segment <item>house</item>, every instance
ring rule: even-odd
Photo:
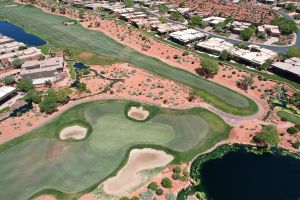
[[[24,61],[37,60],[43,55],[41,50],[36,48],[37,47],[30,47],[30,48],[23,50],[15,52],[8,53],[6,54],[0,55],[0,66],[11,66],[13,61],[16,59],[20,59]]]
[[[225,21],[225,18],[214,16],[210,16],[212,17],[205,18],[201,21],[203,21],[207,23],[212,26],[215,26],[220,23]]]
[[[153,17],[147,17],[149,18],[133,19],[132,18],[131,23],[138,28],[150,28],[152,24],[153,25],[157,25],[162,23],[157,19],[159,18]]]
[[[44,60],[28,61],[24,63],[21,67],[21,71],[20,74],[22,78],[29,78],[34,82],[32,83],[36,85],[40,84],[44,84],[46,81],[55,82],[61,79],[61,75],[60,77],[61,72],[63,72],[64,63],[63,61],[63,57],[55,57],[53,58],[48,58]]]
[[[186,29],[188,30],[177,31],[170,34],[169,35],[171,40],[182,45],[186,45],[197,42],[201,40],[204,40],[207,36],[206,34],[202,33],[201,32],[194,29]]]
[[[14,39],[8,37],[0,34],[0,45],[7,43],[14,42]]]
[[[16,88],[8,86],[3,86],[1,87],[0,88],[0,102],[2,102],[1,104],[6,100],[12,97],[17,94],[17,92]]]
[[[266,62],[268,60],[272,60],[277,57],[277,53],[273,51],[263,48],[260,47],[256,45],[249,45],[246,49],[240,48],[220,38],[210,38],[210,39],[198,43],[196,47],[200,50],[209,52],[218,55],[223,51],[225,50],[229,52],[233,57],[233,59],[240,62],[249,64],[256,67],[260,66]]]
[[[11,42],[3,44],[0,45],[0,55],[2,55],[8,53],[19,51],[19,49],[21,46],[25,46],[25,44],[23,43],[18,42],[14,41],[12,42]]]
[[[151,25],[152,30],[154,30],[158,32],[158,34],[163,35],[168,34],[173,32],[187,29],[187,27],[183,26],[184,25],[169,23],[158,23],[160,24],[155,24]]]
[[[237,33],[238,34],[243,30],[251,26],[251,23],[237,21],[233,21],[233,22],[228,24],[227,26],[233,33]]]
[[[263,25],[263,26],[265,30],[269,35],[273,37],[277,37],[280,36],[281,32],[280,34],[279,27],[275,25]]]
[[[271,67],[276,70],[279,71],[295,76],[300,77],[300,58],[293,57],[288,59],[283,62],[277,62],[272,64]]]

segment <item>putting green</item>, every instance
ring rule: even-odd
[[[144,146],[149,145],[158,145],[176,151],[175,156],[184,158],[191,157],[197,152],[203,151],[217,142],[228,137],[230,127],[224,123],[222,119],[206,110],[202,109],[193,109],[181,111],[170,110],[147,106],[152,113],[152,118],[145,122],[137,122],[129,120],[126,116],[127,101],[101,101],[77,105],[70,109],[48,124],[9,143],[0,146],[0,175],[1,199],[24,200],[44,189],[53,189],[68,193],[77,193],[88,188],[101,181],[114,172],[122,163],[129,149],[136,145]],[[70,142],[58,140],[58,134],[60,130],[75,122],[80,124],[88,122],[92,126],[92,131],[86,140]],[[15,145],[10,147],[11,143]]]
[[[64,17],[45,13],[39,9],[29,6],[21,5],[14,7],[5,7],[4,5],[14,4],[12,0],[2,0],[0,3],[0,19],[6,19],[22,27],[37,35],[58,47],[76,49],[82,52],[90,52],[103,57],[103,60],[121,61],[130,63],[138,67],[140,67],[156,73],[169,79],[171,79],[193,87],[197,93],[206,101],[224,111],[232,114],[241,115],[250,115],[256,113],[258,109],[257,105],[253,101],[242,95],[229,89],[199,77],[186,71],[172,67],[164,63],[157,59],[147,56],[136,51],[117,42],[98,31],[89,30],[78,24],[75,24],[71,26],[64,26],[63,23],[69,19]]]

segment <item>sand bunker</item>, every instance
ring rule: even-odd
[[[135,107],[131,107],[129,111],[128,112],[128,116],[136,120],[142,121],[143,120],[147,119],[147,118],[149,115],[149,111],[143,109],[143,107],[138,107],[140,108]]]
[[[144,149],[135,149],[130,152],[129,158],[127,164],[120,170],[116,176],[109,179],[103,183],[104,190],[107,194],[118,195],[123,195],[126,193],[130,192],[131,189],[138,186],[146,180],[138,173],[147,169],[151,169],[164,166],[173,160],[173,156],[168,154],[163,151],[146,148]]]
[[[77,139],[77,140],[85,138],[85,137],[87,133],[87,128],[82,127],[78,125],[72,125],[74,126],[70,126],[65,128],[60,132],[59,136],[61,140],[65,140],[70,138]]]

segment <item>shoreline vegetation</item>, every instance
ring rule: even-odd
[[[231,114],[244,116],[247,115],[252,115],[258,111],[258,107],[255,102],[244,95],[228,88],[200,77],[188,71],[171,66],[153,57],[150,57],[133,49],[129,48],[100,32],[87,29],[78,24],[74,24],[68,28],[64,27],[63,22],[70,19],[63,16],[59,16],[54,14],[45,13],[40,9],[33,6],[30,6],[19,4],[19,6],[3,10],[0,13],[0,19],[4,19],[21,26],[26,30],[37,35],[48,42],[48,46],[50,44],[65,49],[74,48],[82,52],[88,51],[105,58],[109,57],[131,63],[135,66],[145,69],[172,80],[174,80],[190,87],[194,90],[195,94],[199,96],[205,101],[221,110]],[[32,23],[36,23],[36,20],[28,19],[28,12],[40,19],[43,20],[43,26],[33,26]],[[67,37],[58,37],[58,36],[62,30]],[[78,34],[86,36],[77,41],[79,37],[77,37]],[[95,39],[91,41],[86,41],[91,38]],[[7,0],[2,3],[9,2],[12,0]],[[102,45],[96,45],[101,41]],[[56,29],[52,31],[48,31],[54,28]],[[90,48],[86,49],[88,45]],[[15,15],[20,15],[19,17]]]
[[[205,187],[202,183],[202,177],[200,172],[203,165],[207,162],[213,160],[222,158],[226,154],[239,151],[258,155],[271,154],[281,156],[288,156],[300,160],[300,155],[297,153],[291,152],[287,150],[275,147],[268,148],[263,146],[256,146],[244,144],[232,144],[224,143],[226,144],[221,143],[221,144],[214,147],[210,150],[208,152],[202,153],[195,157],[190,166],[190,177],[194,182],[195,184],[181,190],[178,195],[177,199],[186,199],[188,195],[193,195],[199,192],[203,195],[209,198]]]

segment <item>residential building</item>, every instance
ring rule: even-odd
[[[182,45],[187,45],[193,43],[201,41],[199,40],[203,40],[208,36],[205,34],[201,33],[201,32],[194,29],[188,29],[186,30],[185,30],[174,32],[170,34],[169,35],[171,40]]]
[[[38,49],[35,47],[30,47],[30,48],[23,50],[15,52],[8,53],[6,54],[0,55],[0,66],[11,66],[12,62],[16,59],[20,59],[24,61],[37,60],[43,55],[40,49]]]
[[[19,51],[19,49],[21,46],[25,46],[25,44],[23,43],[18,42],[14,41],[12,42],[11,42],[3,44],[0,45],[0,55],[2,55],[8,53]]]
[[[0,45],[7,43],[13,42],[15,40],[13,39],[8,37],[1,34],[0,35]]]
[[[8,86],[3,86],[1,87],[0,88],[0,102],[2,102],[1,105],[3,102],[3,101],[7,100],[9,98],[13,97],[17,92],[16,88]]]
[[[300,77],[300,58],[293,57],[288,59],[283,62],[279,62],[273,63],[271,67],[274,68],[279,71],[290,74],[295,76]]]
[[[214,26],[220,23],[225,21],[225,18],[214,16],[210,16],[212,17],[205,18],[202,20],[212,26]]]
[[[220,38],[210,38],[210,39],[198,43],[197,45],[197,49],[219,55],[222,51],[226,50],[227,51],[232,55],[234,60],[244,63],[251,64],[251,65],[256,67],[261,65],[267,61],[268,60],[272,60],[277,57],[277,53],[273,51],[263,48],[260,47],[256,45],[249,45],[246,49],[240,48]]]
[[[273,37],[277,37],[280,36],[281,32],[280,34],[279,27],[275,25],[263,25],[263,26],[265,30],[269,35]]]
[[[243,30],[251,26],[251,23],[237,21],[233,21],[233,22],[228,24],[227,26],[233,33],[237,33],[238,34]]]
[[[64,64],[63,57],[56,57],[52,58],[48,58],[44,60],[37,61],[28,61],[26,62],[22,65],[20,75],[24,78],[29,78],[34,82],[32,83],[36,85],[39,84],[43,84],[47,81],[55,82],[61,79],[60,73],[64,71],[63,70]]]
[[[187,29],[187,27],[179,24],[167,23],[161,23],[159,24],[155,24],[151,25],[151,28],[156,31],[161,35],[163,35],[168,34],[173,32]]]

